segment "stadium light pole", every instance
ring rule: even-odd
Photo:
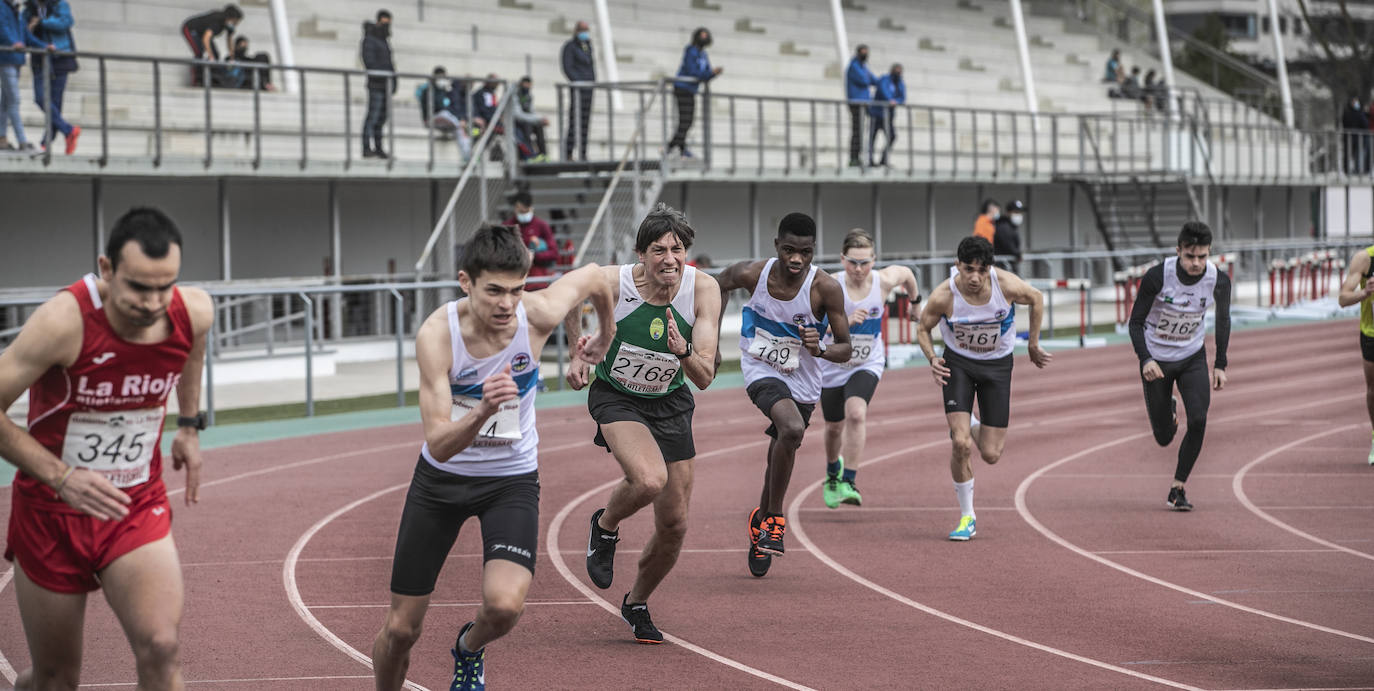
[[[594,0],[595,15],[598,27],[598,34],[601,40],[601,51],[608,82],[619,82],[620,79],[612,32],[612,28],[606,0]],[[620,110],[624,107],[622,95],[618,89],[612,89],[612,98],[615,109]]]
[[[284,0],[270,0],[270,8],[274,40],[280,64],[287,67],[294,67],[295,63],[289,23]],[[299,91],[300,77],[298,72],[289,69],[283,71],[283,90],[288,93],[295,93]]]
[[[838,61],[842,74],[850,55],[847,37],[847,31],[843,14],[842,0],[830,0],[833,27],[835,32]]]
[[[1178,107],[1176,93],[1177,88],[1174,74],[1167,25],[1162,0],[1152,0],[1156,32],[1158,38],[1160,55],[1163,69],[1167,92],[1167,102],[1169,115],[1172,119],[1178,115]]]
[[[1038,113],[1038,106],[1032,68],[1030,60],[1027,37],[1021,0],[1010,0],[1017,42],[1028,112],[1034,115]],[[1038,118],[1032,117],[1032,126],[1038,129]]]
[[[1290,128],[1294,127],[1294,111],[1289,81],[1286,66],[1286,55],[1284,49],[1276,0],[1268,0],[1267,4],[1269,10],[1276,65],[1281,97],[1283,116],[1285,125]]]

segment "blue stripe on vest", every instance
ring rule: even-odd
[[[517,386],[518,394],[522,397],[537,385],[539,377],[539,370],[537,366],[532,371],[518,375],[514,375],[513,379]],[[464,385],[451,385],[451,395],[458,396],[463,396],[480,399],[482,395],[482,381],[474,384]]]
[[[769,319],[757,313],[753,308],[747,306],[743,309],[741,334],[747,338],[753,338],[756,330],[761,328],[766,332],[776,337],[791,337],[800,339],[800,330],[796,325],[786,324]]]
[[[876,335],[881,333],[882,323],[882,318],[876,318],[874,319],[867,319],[857,325],[851,325],[849,330],[851,334],[863,334]]]

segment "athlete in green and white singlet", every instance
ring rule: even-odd
[[[661,204],[642,221],[635,244],[640,263],[603,268],[603,279],[615,292],[616,335],[604,359],[596,365],[588,396],[588,409],[598,426],[595,442],[613,454],[625,473],[604,507],[590,516],[587,567],[589,578],[598,588],[609,588],[613,579],[613,564],[619,523],[652,502],[656,525],[638,565],[637,579],[622,601],[621,615],[631,626],[634,638],[641,643],[659,643],[664,639],[649,617],[646,600],[674,565],[684,540],[695,453],[691,424],[695,401],[685,379],[704,390],[714,377],[721,300],[717,280],[685,263],[695,233],[681,213]],[[588,385],[589,366],[575,361],[567,379],[575,389]],[[568,320],[569,334],[575,337],[580,328],[580,314]]]

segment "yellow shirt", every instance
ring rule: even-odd
[[[1361,333],[1374,339],[1374,295],[1360,303],[1360,323]],[[1371,258],[1371,266],[1360,279],[1360,288],[1364,289],[1368,280],[1374,273],[1374,246],[1369,246],[1365,251]]]

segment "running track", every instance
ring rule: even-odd
[[[1011,431],[1003,461],[992,467],[975,460],[980,535],[968,544],[945,541],[957,518],[940,397],[925,368],[894,371],[885,378],[871,412],[867,459],[859,475],[865,506],[825,510],[817,482],[823,471],[819,423],[811,428],[789,494],[788,552],[763,580],[747,574],[744,522],[763,478],[764,420],[739,388],[699,393],[695,427],[699,453],[687,550],[652,601],[653,617],[674,644],[644,647],[631,642],[616,610],[650,526],[647,512],[624,523],[616,583],[606,592],[589,586],[583,565],[588,518],[619,476],[612,458],[589,443],[594,428],[582,406],[540,410],[542,485],[541,552],[526,614],[514,633],[488,650],[487,677],[497,689],[990,688],[1043,689],[1374,689],[1374,469],[1364,463],[1369,437],[1354,324],[1348,321],[1234,333],[1228,390],[1214,394],[1206,446],[1188,486],[1197,511],[1179,515],[1163,507],[1178,443],[1160,450],[1150,437],[1129,346],[1062,352],[1041,372],[1017,355]],[[242,445],[207,452],[207,480],[200,506],[177,509],[175,527],[188,586],[182,660],[193,689],[371,689],[366,654],[383,617],[395,529],[421,437],[417,424]],[[470,522],[449,559],[409,673],[417,688],[447,687],[452,636],[476,609],[480,543]],[[96,688],[133,688],[133,659],[109,610],[94,597],[88,616],[83,683]],[[15,669],[29,664],[13,594],[0,595],[0,652]]]

